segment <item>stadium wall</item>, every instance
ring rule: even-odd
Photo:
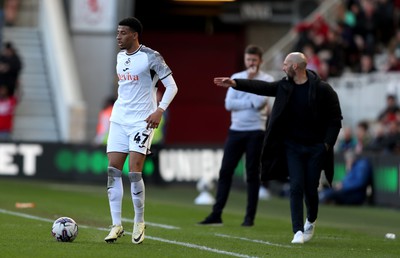
[[[57,117],[61,136],[61,141],[66,142],[76,142],[83,141],[86,137],[86,132],[85,128],[86,120],[86,106],[81,93],[81,86],[78,78],[78,74],[72,46],[67,31],[67,27],[65,23],[64,13],[59,2],[50,0],[40,0],[39,19],[39,27],[42,32],[43,45],[48,71],[50,83],[53,90],[55,101]]]

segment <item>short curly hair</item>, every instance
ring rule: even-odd
[[[132,31],[136,32],[141,36],[143,29],[142,23],[136,18],[134,17],[128,17],[121,20],[118,25],[123,26],[128,26]]]

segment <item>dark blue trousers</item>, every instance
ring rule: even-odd
[[[220,170],[217,188],[216,201],[213,207],[213,216],[221,216],[223,210],[227,202],[232,182],[234,171],[243,155],[245,153],[247,191],[247,204],[245,220],[253,221],[254,220],[257,208],[260,183],[260,159],[264,135],[264,131],[259,130],[255,131],[237,131],[229,130],[228,136],[224,148],[224,153]]]
[[[295,234],[298,230],[303,231],[304,223],[303,199],[305,203],[307,212],[307,217],[310,222],[313,222],[317,219],[319,202],[318,191],[319,182],[323,163],[326,157],[327,151],[323,143],[311,144],[307,145],[301,144],[286,139],[285,143],[287,160],[290,182],[290,204],[292,224],[292,229]]]

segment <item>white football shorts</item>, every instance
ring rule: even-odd
[[[107,142],[107,152],[119,152],[123,153],[136,152],[146,155],[151,154],[150,149],[152,140],[154,133],[154,129],[146,129],[147,124],[144,120],[143,123],[138,123],[137,126],[127,126],[112,122],[110,124],[109,134]]]

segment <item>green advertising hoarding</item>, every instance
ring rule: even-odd
[[[88,144],[35,143],[23,142],[0,143],[0,176],[9,177],[30,178],[52,180],[59,180],[75,182],[100,183],[105,183],[107,174],[107,158],[105,146],[96,146]],[[221,147],[188,147],[182,148],[167,146],[163,148],[154,145],[152,155],[147,157],[143,171],[146,182],[158,184],[188,182],[196,182],[203,177],[217,181],[223,152]],[[375,204],[389,206],[400,207],[399,171],[400,157],[395,155],[373,155],[369,154],[373,167],[373,199]],[[335,160],[335,174],[334,181],[339,181],[347,174],[343,158],[339,154]],[[235,182],[244,185],[245,166],[242,158],[235,171]],[[122,174],[127,175],[129,171],[127,161]]]

